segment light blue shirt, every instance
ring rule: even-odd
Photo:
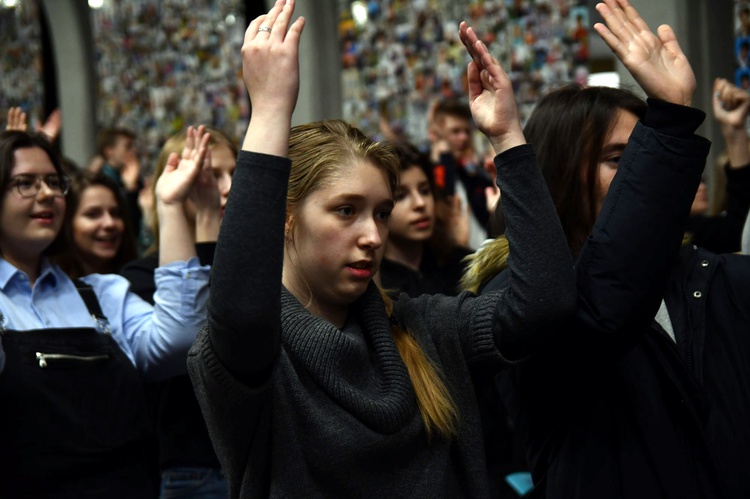
[[[156,380],[186,373],[187,352],[207,317],[206,307],[208,292],[209,266],[200,266],[197,257],[186,261],[179,261],[157,268],[155,272],[156,291],[154,307],[129,290],[129,281],[118,275],[92,274],[81,279],[93,287],[103,313],[109,321],[112,337],[146,380]],[[40,275],[32,289],[27,275],[0,257],[0,307],[5,329],[22,331],[36,329],[78,327],[97,327],[97,323],[88,310],[73,282],[59,267],[43,260]],[[0,346],[0,370],[4,362],[4,354]]]

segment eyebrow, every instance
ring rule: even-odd
[[[332,197],[330,201],[335,203],[346,202],[361,202],[365,200],[365,196],[359,194],[349,193],[345,193]],[[382,205],[387,205],[392,207],[394,204],[393,198],[387,198],[375,204]]]
[[[624,150],[627,144],[625,143],[611,143],[613,144],[609,144],[602,148],[602,154],[610,153],[611,152],[620,151]]]

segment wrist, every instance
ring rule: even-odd
[[[527,143],[525,138],[521,130],[516,132],[511,133],[498,137],[489,137],[490,142],[493,147],[496,154],[499,154],[513,148]]]

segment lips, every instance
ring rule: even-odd
[[[354,277],[361,278],[370,278],[374,274],[372,261],[368,260],[361,260],[347,265],[348,270]]]
[[[39,221],[43,223],[51,223],[55,217],[55,213],[51,211],[39,211],[41,212],[32,213],[31,216],[32,219]]]
[[[425,217],[419,219],[412,222],[411,225],[419,229],[425,229],[430,227],[431,223],[431,221],[429,217]]]

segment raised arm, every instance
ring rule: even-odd
[[[714,83],[713,92],[713,114],[721,128],[728,160],[726,165],[722,165],[726,178],[726,210],[723,216],[711,216],[704,213],[691,214],[688,226],[694,244],[718,253],[729,253],[738,251],[741,247],[741,236],[744,223],[750,209],[750,142],[745,126],[750,106],[750,93],[733,85],[725,79],[717,78]]]
[[[579,257],[576,267],[579,298],[578,316],[595,330],[612,333],[624,330],[641,331],[639,327],[650,324],[659,306],[672,259],[679,248],[685,224],[710,145],[708,141],[693,134],[704,118],[704,113],[684,106],[690,103],[695,89],[694,75],[671,29],[663,24],[655,37],[627,0],[607,0],[596,6],[608,25],[596,24],[595,28],[640,84],[650,99],[646,117],[637,124],[629,140],[592,232]]]
[[[690,106],[696,87],[696,78],[687,58],[680,47],[675,34],[671,27],[666,24],[659,26],[655,35],[628,0],[605,0],[596,5],[596,9],[603,18],[606,24],[596,23],[594,28],[621,61],[649,97],[684,106]]]
[[[292,113],[296,103],[299,86],[298,48],[304,21],[302,17],[290,23],[294,8],[294,1],[277,1],[268,14],[255,19],[247,29],[242,50],[243,76],[253,107],[253,112],[239,157],[214,260],[209,308],[209,335],[213,348],[221,363],[238,378],[253,383],[261,377],[275,360],[280,340],[280,317],[286,193],[289,171],[287,155]]]
[[[157,215],[159,219],[159,264],[164,265],[173,261],[187,260],[196,256],[193,238],[187,218],[184,211],[184,203],[201,171],[208,147],[209,136],[202,127],[196,130],[191,125],[187,132],[187,141],[180,157],[175,152],[169,156],[163,173],[157,182],[156,190],[157,204]]]
[[[510,246],[509,271],[509,287],[496,309],[495,343],[505,358],[513,360],[525,357],[546,340],[546,336],[555,330],[551,322],[573,312],[576,301],[576,295],[572,261],[564,234],[542,175],[536,164],[533,147],[527,145],[521,128],[511,82],[496,59],[491,56],[472,28],[463,23],[460,27],[460,37],[473,59],[468,68],[469,93],[471,110],[478,127],[488,138],[497,153],[495,159],[498,185],[503,193],[501,201],[507,224],[506,235]]]

